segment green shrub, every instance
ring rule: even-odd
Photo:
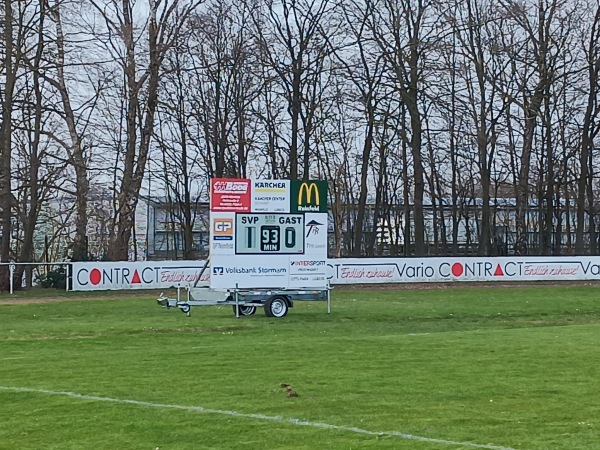
[[[47,288],[65,289],[67,280],[66,271],[64,266],[60,266],[52,271],[49,271],[47,275],[41,282],[42,287]]]

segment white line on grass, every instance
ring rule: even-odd
[[[182,410],[210,414],[217,414],[243,418],[248,418],[317,428],[352,432],[366,435],[398,437],[404,439],[440,444],[494,450],[517,450],[510,447],[505,447],[492,444],[481,444],[432,438],[392,431],[388,432],[382,432],[372,431],[351,426],[341,426],[318,422],[305,421],[300,419],[251,413],[243,413],[234,411],[205,408],[201,406],[191,406],[155,403],[128,399],[95,396],[66,391],[57,391],[24,387],[0,386],[0,390],[12,392],[22,392],[64,396],[79,399],[125,404],[157,408]]]

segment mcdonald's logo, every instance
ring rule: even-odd
[[[300,186],[299,190],[298,199],[298,203],[299,209],[302,205],[308,207],[313,204],[318,208],[320,202],[319,195],[319,191],[318,187],[316,183],[309,183],[303,182]],[[312,198],[314,193],[314,199]]]
[[[327,212],[327,183],[324,181],[310,181],[292,180],[291,189],[291,195],[292,204],[290,208],[292,212]]]

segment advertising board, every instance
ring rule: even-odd
[[[252,180],[252,196],[251,211],[256,212],[290,213],[290,180]]]
[[[210,252],[213,254],[229,254],[233,255],[235,252],[235,245],[234,241],[235,233],[235,213],[223,212],[211,213],[210,224]]]
[[[205,261],[190,261],[124,262],[78,262],[72,264],[72,290],[77,291],[134,289],[163,289],[172,287],[193,285],[199,278]],[[199,281],[205,285],[209,282],[210,271],[206,269]]]
[[[290,257],[290,271],[288,287],[293,288],[305,288],[309,287],[318,288],[323,288],[327,287],[328,279],[328,272],[327,259],[325,258],[319,259],[310,257],[305,255],[305,256],[298,256]]]
[[[327,257],[328,239],[328,217],[327,213],[304,213],[305,231],[304,230],[305,247],[304,255],[319,256],[325,258]]]
[[[291,180],[290,189],[290,197],[291,201],[290,208],[290,212],[295,213],[301,213],[316,212],[327,213],[327,181],[299,180]]]
[[[248,288],[287,288],[289,281],[289,257],[281,255],[270,255],[267,257],[244,255],[237,255],[233,257],[222,255],[213,255],[211,259],[210,282],[210,287],[218,289],[239,287]]]
[[[497,282],[522,281],[559,281],[600,280],[600,257],[534,257],[470,257],[418,258],[367,258],[333,259],[328,261],[329,267],[329,278],[333,284],[383,283],[428,282],[457,282],[474,281]]]
[[[251,180],[247,179],[217,178],[211,179],[210,211],[221,212],[225,211],[232,212],[249,212],[251,209]]]
[[[456,257],[434,258],[354,258],[328,259],[307,255],[274,255],[264,258],[254,255],[238,255],[234,259],[226,255],[213,255],[212,270],[207,269],[202,278],[202,283],[228,275],[235,280],[250,280],[251,285],[268,284],[273,286],[253,286],[258,287],[282,287],[287,280],[288,286],[295,287],[310,281],[319,283],[323,274],[332,285],[349,284],[430,282],[464,282],[481,281],[486,282],[569,281],[600,280],[600,257]],[[132,289],[151,289],[193,285],[204,266],[204,261],[165,261],[161,262],[85,262],[72,264],[73,290]],[[218,281],[219,286],[224,287],[225,277]],[[314,277],[308,280],[293,277]],[[210,272],[217,272],[211,278]]]
[[[308,288],[325,287],[327,280],[326,263],[328,238],[327,193],[327,182],[310,180],[283,180],[211,179],[211,271],[210,286],[217,289],[228,288]],[[291,259],[290,255],[301,255],[302,259]]]

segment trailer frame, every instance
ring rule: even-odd
[[[331,292],[332,288],[329,284],[325,289],[297,289],[239,288],[223,290],[217,290],[206,287],[186,287],[186,300],[181,300],[181,287],[177,287],[177,298],[164,297],[162,292],[156,302],[163,307],[169,309],[174,307],[178,308],[189,317],[193,306],[208,306],[231,305],[237,318],[253,315],[258,307],[263,307],[267,317],[281,318],[287,315],[288,310],[293,307],[295,301],[327,301],[327,314],[331,314]]]

